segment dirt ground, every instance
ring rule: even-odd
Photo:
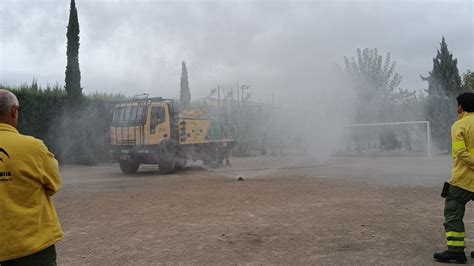
[[[138,174],[129,176],[123,175],[116,164],[104,164],[91,167],[66,166],[61,169],[64,182],[63,190],[54,198],[65,234],[65,239],[57,244],[59,265],[85,265],[218,264],[256,264],[381,265],[433,265],[432,253],[445,249],[442,223],[443,201],[439,194],[443,182],[449,174],[451,162],[449,157],[336,157],[322,164],[306,158],[261,156],[248,158],[233,158],[233,166],[214,170],[207,170],[198,165],[192,165],[180,172],[170,175],[159,175],[155,166],[141,167]],[[468,252],[474,245],[474,211],[467,207],[466,222]]]

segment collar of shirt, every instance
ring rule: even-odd
[[[473,114],[472,112],[466,112],[464,111],[463,113],[459,114],[458,119],[459,120],[465,117],[469,116]]]
[[[2,123],[0,123],[0,131],[8,131],[16,133],[19,133],[17,129],[14,127],[8,124]]]

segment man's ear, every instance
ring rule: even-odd
[[[18,108],[17,106],[13,106],[10,111],[10,115],[12,119],[15,119],[18,113],[17,112]]]

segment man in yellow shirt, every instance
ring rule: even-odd
[[[463,220],[466,203],[474,199],[474,93],[462,93],[457,98],[459,118],[452,126],[451,130],[452,142],[452,154],[454,161],[452,172],[452,176],[443,190],[443,195],[446,199],[445,203],[444,214],[445,219],[444,224],[448,250],[441,253],[435,253],[434,257],[437,261],[444,262],[451,262],[464,263],[467,259],[464,252],[465,244],[464,240],[465,236],[465,230]]]
[[[58,163],[42,141],[29,136],[22,135],[16,130],[18,119],[19,103],[16,97],[12,92],[0,89],[0,265],[56,265],[56,258],[55,243],[64,238],[56,211],[50,198],[61,188],[61,179],[59,174]]]

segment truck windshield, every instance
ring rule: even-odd
[[[144,107],[140,106],[124,106],[122,107],[116,107],[113,114],[113,122],[118,122],[116,123],[125,122],[138,122],[142,121],[143,114],[144,110]]]

